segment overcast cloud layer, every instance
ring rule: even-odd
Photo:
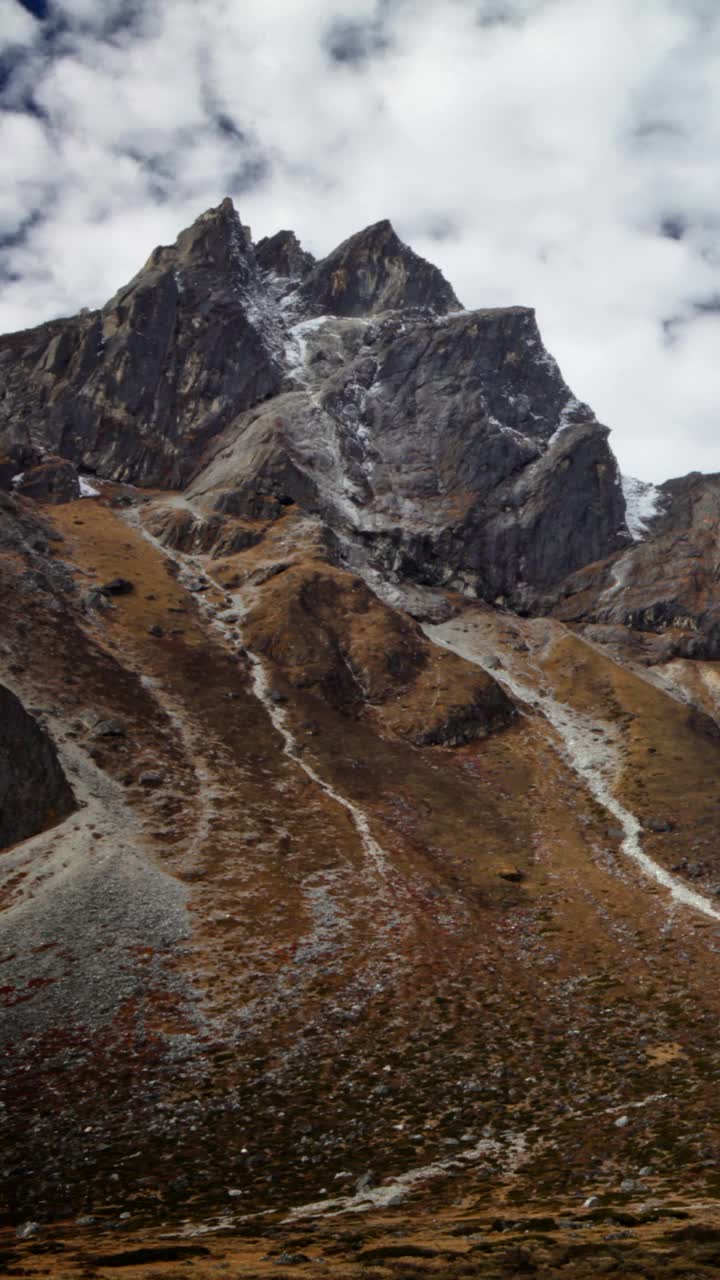
[[[0,332],[101,304],[138,269],[156,244],[170,241],[202,211],[229,193],[257,237],[290,226],[318,256],[364,225],[387,216],[417,251],[440,265],[467,307],[533,304],[545,338],[576,393],[613,429],[613,443],[624,471],[655,481],[693,469],[720,471],[720,183],[720,9],[714,0],[228,0],[0,0]]]

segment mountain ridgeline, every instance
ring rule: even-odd
[[[251,518],[270,517],[294,503],[319,516],[336,538],[338,556],[362,554],[386,576],[394,575],[529,609],[548,601],[566,576],[629,545],[621,483],[606,428],[572,395],[542,342],[532,309],[521,307],[465,311],[439,270],[404,245],[386,220],[353,236],[317,263],[286,230],[255,245],[228,199],[179,236],[174,246],[155,249],[143,269],[101,309],[0,339],[0,365],[6,385],[0,408],[0,449],[6,456],[5,474],[30,471],[45,452],[104,478],[145,486],[188,489],[204,509]]]

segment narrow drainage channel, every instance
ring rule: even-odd
[[[536,691],[512,675],[506,668],[496,669],[491,656],[475,652],[464,639],[454,634],[451,624],[426,625],[423,629],[430,640],[480,667],[522,701],[537,706],[557,733],[562,743],[561,755],[573,770],[586,784],[594,797],[619,823],[624,833],[621,846],[622,852],[639,866],[645,875],[669,891],[672,901],[701,913],[712,920],[720,922],[720,911],[703,895],[691,889],[657,863],[643,850],[641,841],[642,827],[637,818],[612,794],[611,781],[617,767],[617,760],[612,748],[593,733],[602,723],[594,722],[547,695]]]

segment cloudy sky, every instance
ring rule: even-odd
[[[156,244],[170,241],[203,210],[230,194],[257,237],[290,226],[318,256],[370,221],[390,216],[401,236],[443,269],[466,306],[534,304],[545,339],[573,388],[610,427],[623,470],[654,481],[695,469],[720,472],[720,5],[714,0],[142,0],[0,0],[0,332],[101,303],[137,270]]]

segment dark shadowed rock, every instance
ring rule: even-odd
[[[14,488],[13,482],[18,472],[18,467],[16,462],[10,457],[6,455],[0,458],[0,490],[8,492]]]
[[[15,483],[15,489],[19,495],[56,504],[77,500],[80,496],[80,485],[76,467],[70,462],[60,457],[49,457],[41,463],[22,473],[22,478]]]
[[[54,744],[34,718],[26,712],[18,698],[6,688],[0,684],[0,848],[35,834],[54,821],[64,818],[74,807],[74,797],[60,765]]]
[[[262,238],[256,246],[256,259],[260,267],[264,270],[292,280],[303,280],[316,264],[313,255],[303,249],[295,233],[289,230],[280,230],[274,236]]]
[[[118,596],[132,593],[135,589],[134,584],[129,580],[122,577],[117,577],[104,584],[99,588],[102,594],[106,596]]]

